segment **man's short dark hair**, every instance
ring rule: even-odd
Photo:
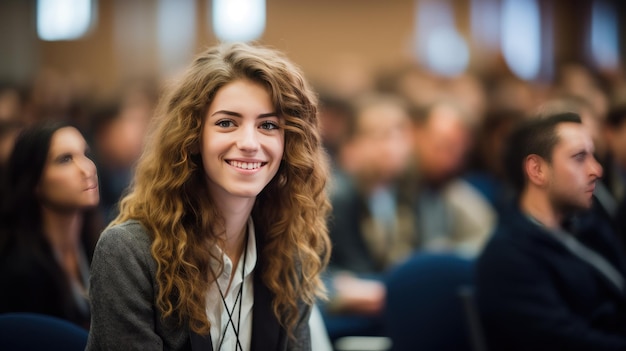
[[[526,185],[526,176],[524,168],[525,159],[530,155],[534,154],[540,156],[548,162],[552,161],[552,153],[555,145],[560,141],[555,128],[560,124],[565,122],[578,123],[582,123],[579,115],[571,112],[566,112],[536,117],[525,121],[518,125],[511,134],[504,153],[504,165],[509,180],[515,188],[516,192],[521,193]]]

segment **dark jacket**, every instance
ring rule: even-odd
[[[400,259],[407,257],[420,243],[415,228],[415,219],[412,212],[408,193],[395,189],[391,192],[394,198],[396,228],[395,226],[393,233],[385,233],[375,222],[374,217],[369,208],[367,199],[353,183],[346,183],[343,188],[338,190],[331,196],[332,212],[328,222],[329,235],[332,243],[332,254],[330,264],[330,271],[348,271],[360,275],[375,275],[383,272]],[[382,243],[373,238],[387,238]]]
[[[490,351],[507,350],[626,350],[626,295],[594,267],[573,254],[547,230],[532,222],[517,208],[512,208],[501,220],[499,226],[478,261],[475,280],[477,302]],[[571,231],[579,241],[605,258],[624,276],[626,268],[622,251],[609,225],[591,212],[578,217]]]
[[[86,297],[81,302],[84,308],[81,308],[72,291],[69,279],[55,258],[49,245],[45,242],[32,242],[27,245],[17,244],[10,247],[0,254],[0,276],[4,282],[0,290],[0,313],[27,312],[54,316],[74,323],[84,328],[88,328],[90,317]]]

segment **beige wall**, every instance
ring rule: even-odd
[[[325,0],[316,1],[270,0],[268,4],[268,25],[263,41],[287,52],[292,59],[299,63],[311,78],[328,78],[338,74],[333,69],[336,64],[350,59],[359,60],[364,66],[373,68],[391,64],[409,56],[413,27],[414,1],[410,0],[383,1],[377,0],[345,0],[341,1]]]

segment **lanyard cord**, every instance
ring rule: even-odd
[[[217,351],[221,350],[225,337],[227,330],[231,324],[236,337],[235,351],[239,350],[244,351],[240,341],[239,335],[241,319],[241,315],[243,300],[243,292],[245,277],[245,269],[247,254],[248,239],[249,237],[246,232],[246,239],[244,249],[244,253],[242,271],[242,282],[235,300],[233,306],[232,310],[228,307],[227,303],[216,276],[215,275],[211,269],[211,271],[215,279],[216,284],[222,301],[229,318],[227,323],[224,329]],[[238,316],[238,320],[236,328],[235,324],[232,318],[236,307],[239,301]]]

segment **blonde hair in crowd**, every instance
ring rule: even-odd
[[[177,84],[161,101],[150,138],[138,163],[134,179],[129,192],[120,203],[120,213],[111,225],[131,219],[140,220],[152,237],[151,253],[157,264],[156,280],[158,285],[157,305],[164,317],[177,316],[179,323],[187,321],[191,330],[208,335],[211,326],[206,314],[206,293],[211,285],[210,262],[217,262],[223,267],[222,257],[211,253],[211,248],[224,242],[224,221],[208,193],[202,160],[199,154],[201,131],[208,108],[218,90],[225,85],[239,79],[249,79],[266,87],[279,114],[284,120],[284,155],[276,175],[257,197],[252,216],[262,249],[258,257],[264,268],[261,279],[274,295],[273,310],[281,324],[291,332],[299,317],[298,305],[300,301],[310,305],[325,292],[319,274],[328,263],[331,248],[325,220],[330,208],[325,188],[328,174],[327,158],[322,148],[318,127],[316,97],[309,88],[299,69],[279,52],[266,48],[244,44],[222,44],[199,55]]]

